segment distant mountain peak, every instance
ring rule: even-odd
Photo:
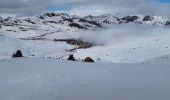
[[[37,16],[29,17],[25,17],[15,18],[9,17],[4,19],[0,17],[1,23],[1,25],[10,26],[17,24],[18,25],[34,25],[39,26],[44,25],[54,27],[60,25],[72,28],[85,29],[95,29],[103,27],[107,27],[108,25],[123,24],[133,23],[136,24],[141,24],[161,26],[166,26],[170,25],[170,19],[166,17],[160,16],[154,16],[144,15],[146,16],[141,15],[129,14],[125,16],[121,16],[113,14],[105,14],[97,16],[89,15],[84,17],[80,17],[75,15],[70,15],[66,13],[47,13]]]

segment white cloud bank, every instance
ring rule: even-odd
[[[132,42],[138,40],[148,39],[161,36],[168,35],[170,32],[170,31],[169,27],[160,27],[144,25],[128,24],[123,24],[121,25],[115,25],[111,27],[113,28],[106,29],[96,30],[98,31],[93,31],[79,32],[79,38],[83,39],[82,40],[97,44],[102,45],[118,45],[122,43],[126,43],[131,41]]]
[[[34,14],[41,13],[49,11],[51,11],[47,9],[55,6],[64,4],[68,5],[72,5],[72,9],[68,12],[75,14],[81,15],[94,14],[113,13],[129,13],[148,14],[155,15],[170,16],[170,12],[169,14],[168,12],[170,8],[170,4],[164,3],[164,4],[159,2],[161,1],[157,0],[14,0],[0,0],[0,14],[6,13],[10,13],[29,14]]]

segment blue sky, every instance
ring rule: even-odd
[[[67,11],[72,9],[71,5],[59,5],[55,6],[48,8],[52,11],[57,11],[55,10],[62,11]]]
[[[74,13],[77,15],[78,13],[83,14],[87,14],[92,13],[90,14],[101,13],[114,13],[118,12],[125,13],[130,13],[147,14],[167,16],[167,15],[170,16],[170,13],[168,12],[170,8],[170,0],[14,0],[0,0],[0,15],[5,14],[23,14],[30,15],[48,12],[55,12],[59,11],[60,12],[64,11],[70,13]]]
[[[166,3],[170,3],[170,0],[160,0],[160,2]]]
[[[65,12],[74,13],[72,14],[83,16],[91,14],[95,14],[99,15],[105,13],[115,13],[116,11],[120,11],[122,13],[136,13],[148,15],[155,15],[166,16],[170,16],[170,14],[168,14],[167,9],[170,9],[170,0],[143,0],[146,2],[135,1],[137,0],[132,0],[133,1],[135,2],[130,2],[131,0],[106,0],[107,1],[115,1],[114,3],[119,1],[119,3],[117,4],[111,7],[110,7],[109,3],[112,4],[110,2],[105,4],[105,3],[98,3],[99,6],[98,6],[94,5],[97,3],[93,2],[92,1],[92,5],[88,4],[77,5],[71,4],[66,4],[56,5],[48,8],[49,11],[56,12]],[[157,1],[156,5],[155,3],[154,5],[153,2],[148,2],[151,1]],[[117,10],[117,8],[113,8],[117,6],[118,4],[118,9],[119,7],[120,4],[120,9]],[[100,6],[100,5],[104,4],[106,6]],[[135,4],[138,4],[137,8],[136,8]],[[98,0],[93,0],[96,1],[100,1]],[[131,10],[128,10],[129,9]]]
[[[70,5],[58,5],[56,6],[48,8],[52,11],[57,11],[55,10],[60,11],[67,11],[72,9],[72,6]],[[170,3],[170,0],[160,0],[161,3]]]

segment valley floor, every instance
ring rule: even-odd
[[[46,59],[38,58],[18,58],[16,59],[0,60],[0,100],[169,100],[170,96],[170,69],[169,64],[115,64],[107,63],[109,64],[99,63],[93,63],[71,62],[63,60]]]

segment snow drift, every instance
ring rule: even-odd
[[[93,64],[81,63],[70,62],[61,60],[53,60],[37,58],[36,59],[32,58],[22,58],[18,59],[15,59],[0,61],[0,99],[3,100],[64,100],[168,100],[170,97],[170,80],[169,82],[170,74],[170,69],[169,64],[109,64],[105,64],[97,63]]]

